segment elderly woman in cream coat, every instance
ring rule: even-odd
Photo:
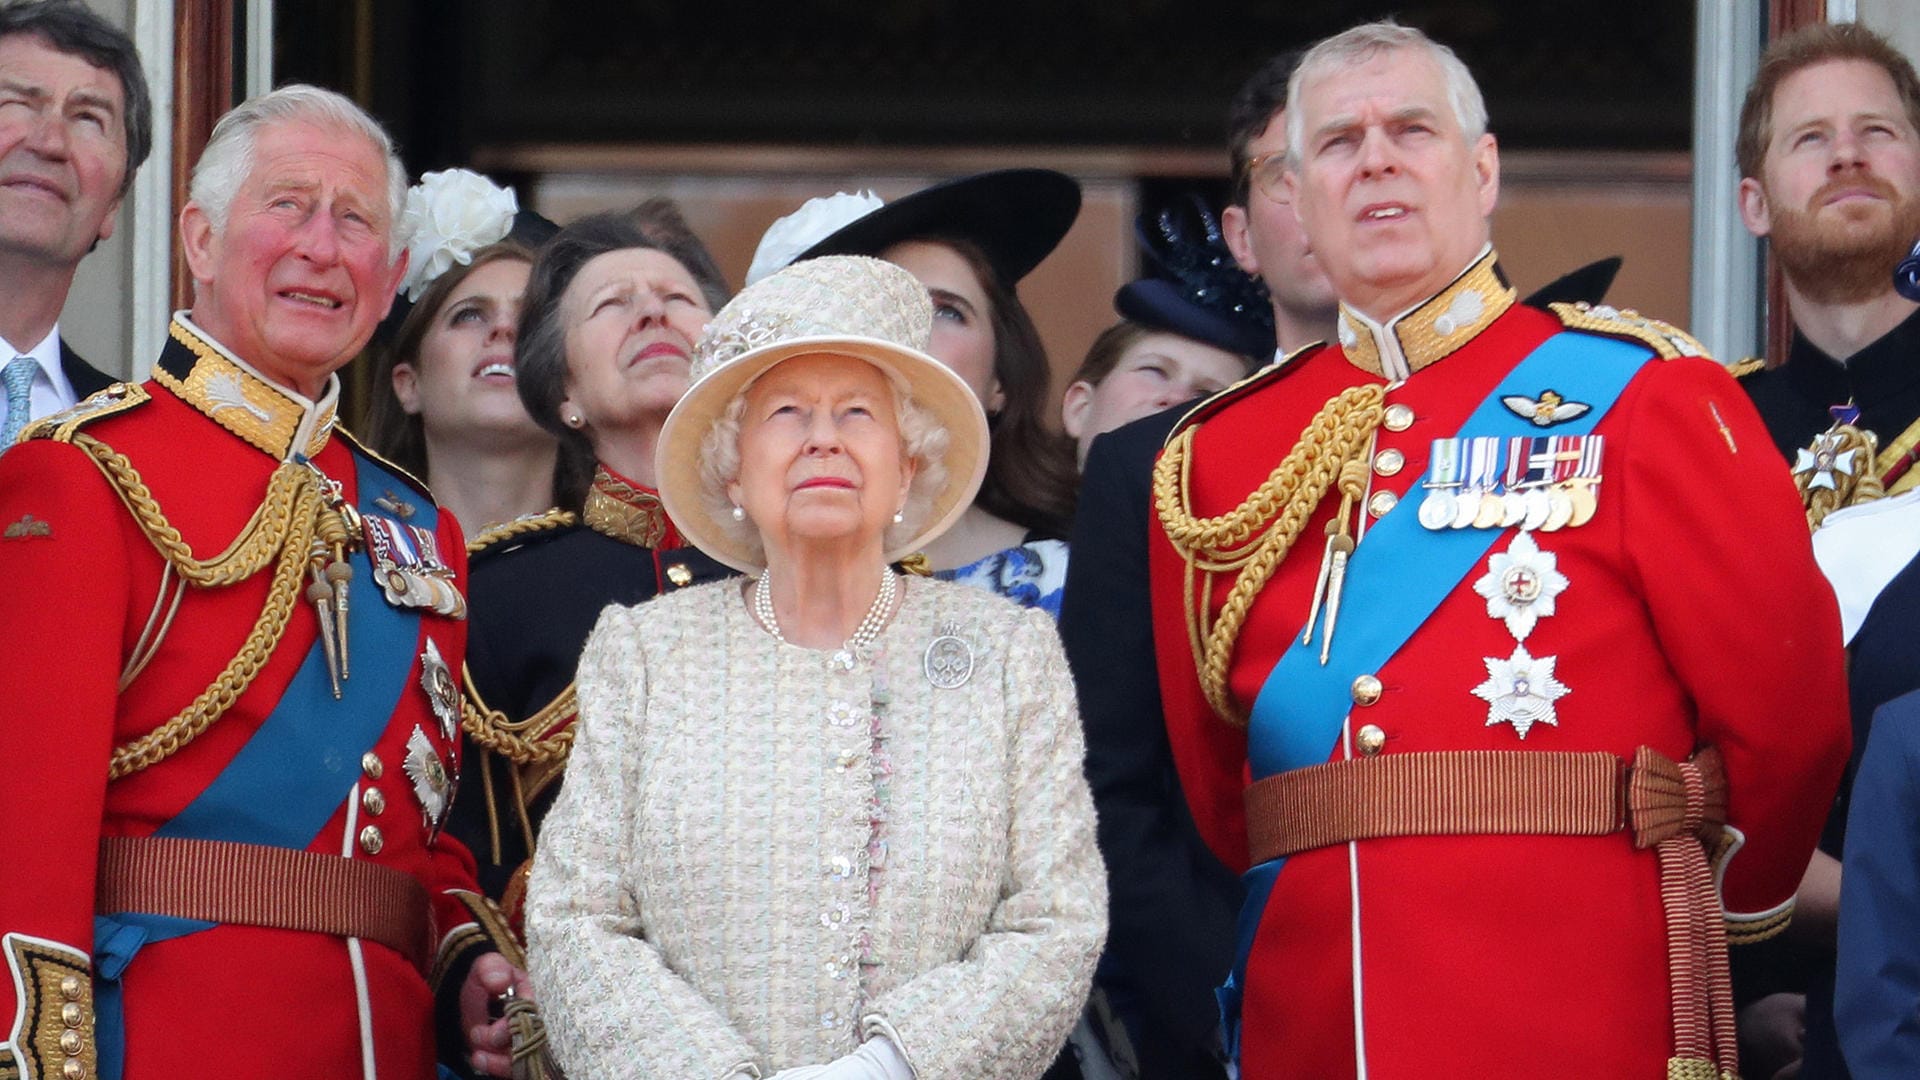
[[[657,477],[669,512],[696,545],[755,577],[703,586],[603,615],[580,662],[580,734],[535,862],[527,919],[533,977],[559,1064],[575,1077],[1030,1080],[1045,1071],[1078,1015],[1104,935],[1105,897],[1072,684],[1050,619],[977,589],[895,574],[889,563],[933,538],[967,508],[984,470],[988,431],[976,397],[925,351],[933,316],[927,292],[907,273],[875,259],[832,256],[794,266],[747,289],[714,319],[696,357],[697,380],[662,429]]]

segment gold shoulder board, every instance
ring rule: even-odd
[[[1754,374],[1767,368],[1767,363],[1764,358],[1756,357],[1750,357],[1740,361],[1729,363],[1724,365],[1729,374],[1738,379]]]
[[[1567,328],[1628,340],[1648,346],[1661,358],[1697,357],[1710,358],[1705,346],[1685,331],[1667,322],[1642,315],[1631,309],[1617,309],[1607,305],[1592,305],[1585,302],[1571,303],[1559,302],[1549,306]]]
[[[148,392],[138,384],[117,382],[97,392],[70,408],[47,416],[31,423],[23,430],[20,439],[50,439],[60,442],[71,442],[74,434],[81,428],[98,420],[137,408],[151,400]]]

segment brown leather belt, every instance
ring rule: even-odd
[[[412,876],[381,865],[314,852],[232,842],[153,837],[114,837],[101,840],[95,906],[100,913],[136,912],[366,939],[393,948],[423,972],[432,955],[428,891]]]
[[[1642,746],[1629,764],[1611,753],[1461,751],[1405,753],[1332,762],[1273,775],[1252,784],[1245,793],[1250,854],[1255,864],[1303,851],[1359,840],[1392,837],[1507,834],[1598,836],[1627,830],[1636,848],[1656,850],[1667,929],[1675,1046],[1668,1075],[1737,1075],[1723,914],[1704,845],[1718,843],[1725,820],[1726,782],[1718,752],[1708,747],[1683,764]]]

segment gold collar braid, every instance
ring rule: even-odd
[[[114,749],[108,777],[115,780],[159,763],[199,736],[243,694],[269,659],[284,634],[316,551],[339,550],[350,542],[350,528],[330,499],[329,483],[316,469],[287,461],[278,466],[269,479],[266,496],[238,537],[223,552],[200,560],[166,517],[130,461],[96,438],[76,432],[71,443],[88,453],[121,497],[139,527],[170,567],[188,584],[202,588],[230,587],[274,562],[267,600],[244,644],[207,689],[179,713],[149,733]]]
[[[1348,360],[1354,366],[1389,381],[1402,380],[1463,347],[1513,305],[1517,295],[1500,270],[1494,253],[1489,248],[1453,282],[1429,299],[1380,326],[1344,303],[1339,310],[1338,339]]]
[[[613,473],[602,465],[597,465],[591,487],[586,496],[581,517],[584,523],[594,531],[635,546],[653,549],[679,547],[679,541],[658,494],[653,490],[633,483]]]
[[[1346,473],[1364,483],[1364,472],[1345,468],[1348,462],[1364,462],[1370,439],[1383,418],[1384,388],[1371,384],[1349,388],[1323,405],[1293,447],[1262,483],[1231,511],[1213,518],[1196,518],[1190,505],[1193,425],[1176,435],[1156,463],[1153,475],[1154,502],[1160,524],[1185,563],[1183,590],[1189,642],[1205,697],[1217,715],[1234,726],[1245,727],[1246,715],[1234,707],[1228,691],[1228,665],[1253,601],[1291,548],[1322,499]],[[1215,574],[1238,572],[1217,619],[1211,615],[1211,593]]]
[[[169,329],[170,339],[192,353],[196,360],[183,377],[168,370],[164,362],[154,368],[153,378],[198,411],[259,450],[283,461],[299,453],[312,458],[324,448],[336,422],[337,382],[330,375],[327,390],[319,401],[312,402],[270,382],[177,316]]]

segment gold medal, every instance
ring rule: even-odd
[[[1597,499],[1594,482],[1579,478],[1570,485],[1567,494],[1573,508],[1568,525],[1578,527],[1587,524],[1593,517],[1597,508]]]
[[[1505,507],[1500,497],[1490,492],[1482,495],[1479,507],[1473,523],[1475,528],[1486,529],[1498,527],[1505,516]]]

